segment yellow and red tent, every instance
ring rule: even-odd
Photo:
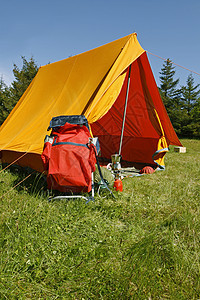
[[[118,152],[119,148],[122,123],[128,80],[130,80],[127,106],[122,148],[121,151],[123,162],[141,165],[157,165],[164,166],[164,156],[170,144],[182,146],[174,130],[163,104],[150,67],[146,53],[138,43],[136,32],[120,39],[81,54],[53,63],[40,67],[37,74],[19,101],[3,124],[0,129],[0,140],[1,158],[3,163],[9,163],[14,162],[23,166],[27,166],[39,171],[43,171],[41,156],[44,140],[51,119],[56,116],[63,115],[85,115],[91,127],[93,135],[99,137],[102,159],[107,161],[111,155]]]

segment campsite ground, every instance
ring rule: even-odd
[[[117,199],[97,197],[95,201],[87,204],[83,201],[56,201],[49,203],[42,188],[43,184],[39,176],[30,178],[16,189],[10,190],[13,185],[24,175],[7,170],[0,173],[0,209],[1,213],[0,228],[0,245],[1,249],[0,276],[0,299],[200,299],[200,251],[199,247],[200,237],[200,140],[181,140],[187,148],[187,153],[175,153],[172,147],[165,160],[166,166],[165,171],[139,177],[123,179],[124,192],[116,195]]]

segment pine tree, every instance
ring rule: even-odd
[[[190,74],[187,79],[186,86],[182,86],[182,103],[183,109],[185,109],[186,110],[188,115],[191,115],[191,113],[194,108],[196,102],[200,93],[200,89],[197,88],[200,86],[200,84],[196,84],[198,85],[194,86],[194,79],[192,75],[193,74]]]
[[[199,97],[196,102],[194,106],[194,108],[192,114],[193,122],[195,125],[193,129],[193,136],[199,138],[200,138],[200,97]]]
[[[181,98],[181,90],[176,88],[179,82],[179,79],[174,80],[175,70],[170,59],[167,59],[164,63],[160,73],[160,80],[161,84],[159,89],[161,97],[165,106],[172,123],[177,133],[180,134],[181,130],[180,122],[181,114],[181,108],[180,104]]]
[[[186,86],[182,86],[182,96],[181,100],[182,110],[182,117],[183,115],[182,122],[182,134],[185,136],[196,136],[198,135],[199,121],[199,105],[200,99],[199,97],[200,93],[200,89],[198,89],[200,85],[198,83],[195,87],[194,80],[192,74],[190,74],[187,79]]]
[[[36,63],[33,58],[32,56],[30,60],[31,61],[27,61],[25,57],[22,56],[23,65],[21,69],[15,64],[14,65],[13,72],[15,79],[12,83],[11,85],[10,92],[10,101],[12,102],[12,106],[13,108],[25,91],[35,76],[38,70],[38,67]]]
[[[175,71],[171,61],[169,60],[171,59],[167,59],[164,63],[162,69],[161,67],[161,72],[159,72],[161,76],[160,77],[161,84],[160,85],[160,90],[163,97],[165,101],[164,105],[165,103],[166,108],[171,107],[171,103],[173,106],[173,99],[176,95],[177,93],[176,86],[178,85],[179,81],[179,79],[174,80]]]
[[[9,107],[9,97],[10,93],[9,89],[4,82],[2,78],[0,78],[0,126],[7,117],[10,111],[11,107]]]

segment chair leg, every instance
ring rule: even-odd
[[[94,198],[94,173],[92,171],[92,198]]]

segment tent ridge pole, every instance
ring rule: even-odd
[[[124,129],[126,116],[126,112],[127,108],[128,98],[130,83],[130,78],[131,68],[131,64],[129,67],[129,72],[127,86],[126,97],[124,109],[123,118],[122,126],[121,135],[120,142],[119,151],[119,155],[121,155],[122,144],[123,140]]]

